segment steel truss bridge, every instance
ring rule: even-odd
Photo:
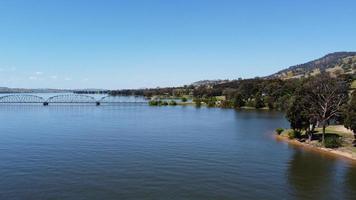
[[[105,96],[99,99],[94,98],[93,96],[78,94],[64,94],[60,95],[52,96],[46,99],[46,98],[40,96],[27,94],[16,94],[12,95],[0,96],[0,104],[41,104],[45,106],[52,104],[92,104],[98,106],[102,104],[147,104],[147,101],[145,101],[141,98],[136,98],[124,99],[113,96]]]

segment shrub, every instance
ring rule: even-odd
[[[150,102],[149,100],[149,105],[152,106],[165,106],[169,104],[167,103],[169,102],[165,101],[157,100],[159,101],[155,100],[151,100]]]
[[[253,100],[248,100],[246,104],[247,107],[254,107],[255,105],[255,101]]]
[[[232,107],[232,103],[231,102],[227,100],[223,100],[223,102],[222,100],[220,106],[223,108],[231,108]]]
[[[181,101],[183,102],[187,102],[188,99],[186,97],[182,97]]]
[[[282,128],[278,128],[274,131],[279,135],[285,130]]]
[[[200,107],[201,105],[201,101],[203,101],[199,98],[195,99],[194,100],[196,107]]]
[[[215,101],[208,101],[207,104],[208,107],[215,107],[216,103]]]
[[[158,106],[158,101],[151,100],[150,102],[149,100],[149,105],[152,106]]]
[[[340,136],[333,135],[331,136],[326,136],[324,143],[324,146],[327,148],[337,148],[343,146],[341,145],[341,141],[339,137]]]
[[[175,100],[174,102],[173,100],[169,102],[169,105],[174,106],[178,105],[177,104]]]
[[[289,139],[293,139],[300,138],[301,137],[301,133],[299,131],[293,130],[289,132],[288,131],[288,135]]]

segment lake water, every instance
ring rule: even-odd
[[[228,200],[247,199],[356,199],[356,166],[348,161],[302,150],[274,140],[271,136],[275,128],[288,126],[283,114],[278,112],[236,111],[228,109],[181,107],[156,107],[128,105],[104,106],[80,106],[0,105],[0,199],[71,199],[75,200],[86,199],[195,199],[199,200],[218,199]]]

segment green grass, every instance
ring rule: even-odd
[[[343,147],[348,149],[351,151],[356,153],[356,148],[354,147],[353,147],[352,143],[354,139],[353,134],[348,132],[345,132],[338,130],[337,126],[328,126],[326,129],[326,135],[337,135],[341,136],[342,144]],[[319,131],[315,134],[322,134],[322,130],[321,128],[317,128],[316,131]]]
[[[337,135],[341,136],[344,140],[345,142],[346,140],[346,145],[348,146],[352,143],[353,139],[353,134],[347,133],[349,132],[344,132],[337,129],[337,126],[328,126],[326,129],[326,135]],[[283,135],[287,136],[290,131],[292,131],[292,129],[285,129],[282,133],[281,135]],[[318,132],[314,133],[316,135],[321,135],[322,133],[322,128],[317,128],[314,130]],[[303,130],[302,135],[303,136],[305,136],[305,132]]]
[[[356,80],[354,80],[351,85],[352,90],[353,89],[356,89]]]
[[[326,134],[330,133],[337,134],[343,137],[352,137],[352,133],[351,135],[350,133],[337,130],[337,126],[328,126],[326,129]],[[322,128],[317,128],[316,130],[320,133],[322,133]]]

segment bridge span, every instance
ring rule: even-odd
[[[0,96],[0,104],[42,104],[46,106],[50,104],[92,104],[98,106],[102,104],[147,104],[147,102],[141,98],[136,98],[124,99],[114,96],[105,96],[98,99],[92,96],[81,94],[61,94],[53,96],[46,98],[40,96],[29,94],[14,94],[10,95]]]

